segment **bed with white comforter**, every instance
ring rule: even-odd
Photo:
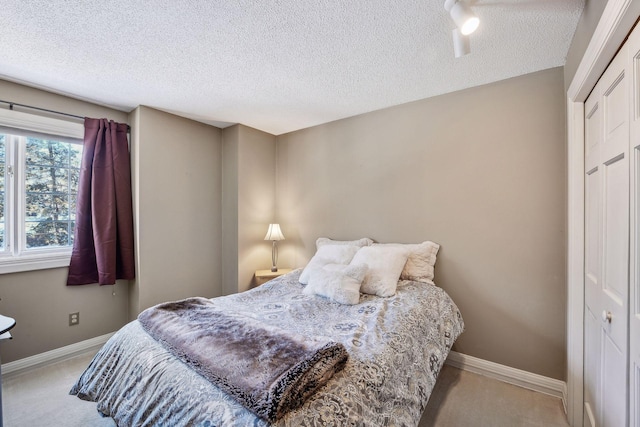
[[[432,284],[403,280],[399,281],[395,295],[387,298],[373,295],[362,295],[357,305],[344,305],[322,297],[304,294],[297,270],[249,291],[212,299],[215,306],[221,309],[248,316],[295,333],[312,337],[327,337],[344,345],[350,355],[346,365],[300,407],[288,413],[273,425],[286,426],[417,426],[451,346],[463,330],[464,324],[459,310],[444,290]],[[98,411],[114,419],[118,426],[264,426],[269,425],[178,359],[149,335],[136,320],[125,326],[112,337],[98,353],[70,392],[83,399],[97,402]]]

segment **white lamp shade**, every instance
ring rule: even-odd
[[[470,53],[470,44],[469,37],[462,35],[459,29],[457,28],[452,31],[453,39],[454,52],[455,58],[459,58]]]
[[[478,17],[473,14],[465,5],[458,1],[452,5],[450,10],[450,14],[454,22],[460,30],[462,35],[468,35],[474,32],[478,27],[480,22]]]
[[[265,240],[278,241],[283,240],[285,239],[281,231],[279,224],[270,224],[266,235],[264,239]]]

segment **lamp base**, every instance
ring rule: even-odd
[[[276,272],[278,271],[277,266],[278,252],[277,243],[274,239],[272,246],[272,263],[271,272]]]

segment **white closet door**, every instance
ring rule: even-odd
[[[627,372],[628,340],[629,240],[629,110],[630,92],[628,82],[629,78],[625,73],[627,58],[624,47],[618,56],[621,60],[613,62],[603,76],[604,138],[602,149],[603,183],[603,268],[601,293],[602,303],[602,384],[601,389],[603,406],[601,426],[622,427],[627,426]]]
[[[594,426],[623,427],[627,425],[627,391],[629,252],[629,126],[630,85],[628,81],[626,48],[623,47],[602,77],[585,105],[585,172],[586,209],[585,217],[585,424]]]
[[[630,271],[630,318],[629,327],[630,367],[629,371],[630,399],[630,427],[640,427],[640,259],[640,125],[640,31],[634,31],[627,42],[629,46],[630,66],[633,72],[632,109],[631,134],[629,147],[631,184],[630,199],[631,212]]]
[[[584,338],[584,426],[597,426],[596,415],[601,413],[599,396],[601,356],[600,347],[599,297],[601,278],[601,206],[600,149],[602,141],[602,113],[600,103],[600,86],[596,86],[585,103],[585,264],[585,303]]]

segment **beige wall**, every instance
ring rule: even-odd
[[[66,287],[67,268],[59,268],[0,275],[0,314],[15,318],[17,322],[16,327],[12,330],[13,340],[0,343],[0,356],[3,364],[108,333],[118,329],[127,322],[128,291],[126,281],[120,281],[114,286],[105,286],[91,285],[72,287]],[[0,99],[78,115],[100,118],[104,117],[120,122],[128,122],[128,113],[107,108],[13,83],[0,80]],[[80,311],[80,325],[68,327],[68,313]]]
[[[239,275],[238,262],[238,189],[240,125],[236,125],[222,130],[223,171],[222,216],[222,243],[224,249],[222,255],[222,295],[235,294],[238,290],[238,279]]]
[[[459,352],[557,379],[564,379],[566,293],[565,288],[565,116],[562,68],[557,68],[342,120],[278,137],[277,215],[287,238],[281,247],[282,264],[301,268],[314,253],[314,240],[320,235],[347,240],[366,236],[381,242],[419,242],[430,239],[442,244],[436,267],[436,281],[458,303],[466,323],[466,330],[454,347]]]
[[[222,155],[220,129],[141,106],[130,114],[0,80],[2,99],[90,117],[103,117],[132,124],[131,143],[137,266],[137,279],[131,282],[120,281],[114,286],[91,286],[65,287],[67,268],[51,269],[0,275],[0,313],[16,318],[17,324],[13,331],[14,339],[0,346],[2,363],[9,362],[115,331],[145,308],[156,303],[197,295],[213,297],[221,294]],[[68,313],[80,311],[80,325],[68,327]]]
[[[568,89],[575,74],[598,23],[607,4],[607,0],[586,0],[582,14],[577,26],[570,48],[567,54],[566,63],[564,68],[565,90],[565,94]]]
[[[454,348],[459,352],[555,378],[563,379],[565,298],[564,281],[564,177],[565,172],[563,71],[562,67],[396,107],[276,137],[241,125],[222,130],[145,107],[136,108],[130,115],[0,80],[0,91],[6,99],[79,114],[132,122],[132,158],[138,278],[129,285],[65,287],[66,268],[0,275],[0,312],[18,319],[13,341],[0,346],[4,363],[116,330],[143,309],[155,303],[195,295],[210,297],[244,290],[251,286],[253,271],[270,265],[270,243],[262,240],[269,222],[279,221],[287,240],[281,243],[280,267],[302,267],[314,252],[315,237],[324,236],[347,239],[368,236],[380,241],[417,242],[430,239],[441,243],[435,281],[451,294],[463,312],[468,328]],[[81,325],[67,327],[68,312],[81,311]]]
[[[223,257],[224,281],[225,293],[241,292],[255,286],[254,277],[255,270],[269,268],[271,264],[271,243],[263,240],[269,224],[275,220],[275,204],[276,136],[242,125],[236,125],[223,130],[224,172],[224,189],[223,230],[225,246]]]
[[[222,170],[221,131],[217,128],[142,106],[137,108],[131,115],[134,132],[132,136],[132,168],[134,192],[134,224],[136,236],[137,272],[135,280],[130,283],[130,315],[133,319],[141,310],[158,303],[192,296],[213,297],[221,295],[221,271],[222,235],[221,230]]]

